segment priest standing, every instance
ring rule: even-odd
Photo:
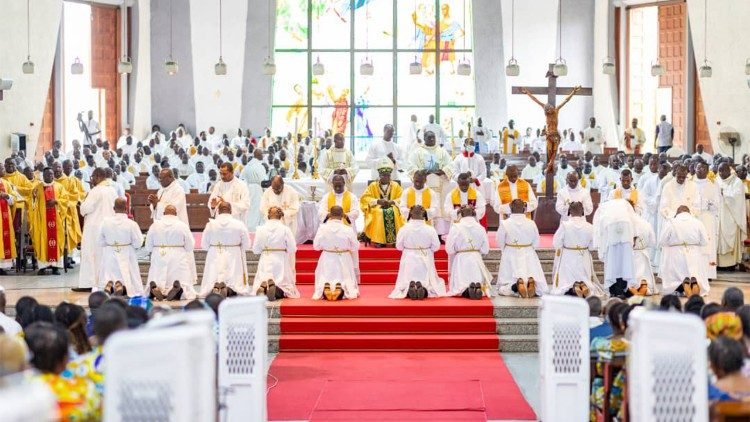
[[[334,147],[323,152],[320,165],[321,169],[321,175],[326,182],[330,183],[331,179],[334,174],[340,174],[346,178],[347,187],[351,188],[351,185],[358,171],[357,163],[351,151],[347,150],[344,145],[345,141],[344,135],[337,132],[334,136]]]
[[[736,174],[732,173],[731,168],[728,163],[724,162],[718,168],[720,178],[719,183],[722,199],[721,207],[719,212],[718,237],[718,267],[734,269],[738,263],[742,262],[743,241],[747,238],[746,202],[745,197],[747,191],[743,181],[738,178]]]
[[[355,223],[360,214],[359,201],[356,195],[346,189],[345,178],[341,175],[334,175],[331,181],[333,190],[323,195],[318,205],[318,218],[321,223],[327,218],[331,208],[334,206],[338,206],[342,207],[344,214],[343,223],[354,228],[356,233],[356,228]]]
[[[253,253],[260,256],[253,284],[250,295],[266,295],[269,301],[273,301],[283,298],[299,298],[300,294],[296,287],[296,275],[294,267],[294,258],[297,248],[295,236],[287,226],[282,222],[284,212],[281,208],[274,206],[269,209],[265,223],[257,228],[254,240]]]
[[[431,226],[434,217],[440,204],[438,204],[439,196],[430,189],[425,186],[427,175],[424,170],[417,170],[412,177],[412,186],[404,190],[401,197],[399,205],[401,211],[401,215],[410,215],[410,209],[416,205],[418,205],[425,209],[425,219]]]
[[[63,267],[63,255],[67,240],[66,215],[69,208],[69,200],[62,185],[54,181],[53,169],[46,167],[42,173],[42,182],[35,184],[32,194],[31,206],[29,210],[29,232],[37,261],[40,268],[37,274],[42,275],[49,269],[53,275],[59,275],[59,269]]]
[[[462,173],[458,175],[457,182],[458,186],[452,190],[445,200],[443,206],[445,214],[450,216],[451,220],[455,223],[459,221],[461,217],[459,213],[461,208],[468,207],[475,209],[475,215],[478,221],[486,228],[486,224],[483,220],[486,210],[486,201],[483,195],[471,183],[472,178],[470,173]]]
[[[392,124],[385,124],[383,131],[383,138],[373,140],[368,150],[367,161],[373,164],[377,163],[386,157],[394,163],[393,180],[400,180],[399,172],[403,170],[404,165],[403,160],[403,155],[398,146],[393,142],[394,128]],[[378,172],[374,165],[371,165],[371,180],[376,180],[378,177]]]
[[[594,117],[590,117],[590,126],[584,130],[583,135],[584,151],[589,152],[593,154],[602,154],[603,150],[604,140],[603,134],[601,128],[596,126],[596,120]]]
[[[159,177],[159,181],[161,186],[158,190],[156,194],[149,194],[147,198],[152,214],[152,220],[155,221],[161,219],[164,213],[165,207],[169,205],[174,206],[177,211],[177,215],[180,220],[189,226],[188,214],[186,204],[186,196],[185,192],[180,185],[175,179],[173,172],[169,168],[160,170]]]
[[[709,169],[707,163],[699,162],[696,167],[696,172],[694,181],[698,197],[698,204],[696,210],[696,216],[704,225],[708,239],[707,245],[704,251],[704,261],[706,265],[707,277],[710,279],[717,279],[717,254],[718,246],[717,241],[718,233],[719,213],[722,203],[722,197],[719,183],[710,180],[707,178]]]
[[[526,209],[527,217],[531,218],[531,213],[538,207],[538,202],[530,183],[523,179],[519,179],[519,175],[518,168],[514,165],[509,165],[506,171],[506,178],[498,184],[498,195],[494,198],[492,204],[494,209],[502,218],[506,218],[511,214],[510,203],[516,199],[520,199],[526,203]]]
[[[214,184],[211,189],[211,194],[209,198],[208,205],[212,217],[217,215],[218,205],[223,202],[230,204],[231,213],[233,217],[245,224],[247,220],[247,213],[250,206],[250,200],[247,185],[238,179],[234,177],[234,170],[232,164],[228,162],[223,162],[220,167],[220,176],[221,180]]]
[[[688,207],[689,212],[696,213],[698,208],[699,196],[694,182],[687,179],[688,172],[687,167],[682,164],[677,164],[674,169],[675,175],[674,179],[665,184],[662,191],[660,201],[659,208],[662,218],[666,219],[670,219],[674,217],[678,208],[683,205]]]
[[[262,163],[263,157],[263,150],[257,147],[253,152],[253,156],[248,162],[241,173],[241,177],[247,185],[250,201],[247,224],[248,228],[251,232],[263,221],[263,216],[260,211],[260,199],[263,194],[261,183],[267,179],[268,175],[266,170]]]
[[[321,252],[315,272],[315,286],[312,300],[325,299],[331,301],[346,299],[356,299],[359,295],[358,283],[354,265],[353,255],[358,253],[359,243],[353,230],[342,223],[343,209],[337,205],[331,208],[328,221],[320,226],[316,234],[313,244],[314,249]]]
[[[217,216],[207,224],[203,232],[201,248],[207,250],[206,261],[200,289],[199,296],[204,298],[210,293],[214,292],[225,297],[249,293],[246,257],[246,253],[251,247],[248,231],[243,220],[239,220],[233,215],[232,206],[229,202],[220,202],[217,206]]]
[[[161,218],[153,222],[148,231],[145,243],[145,250],[150,253],[150,265],[148,274],[149,294],[159,300],[179,300],[181,296],[185,299],[190,300],[195,299],[197,295],[193,287],[197,279],[194,261],[192,257],[194,249],[194,239],[189,227],[177,217],[177,208],[172,205],[166,205]]]
[[[300,208],[299,195],[292,187],[286,186],[281,176],[276,176],[271,180],[271,185],[262,195],[260,201],[260,213],[266,217],[271,207],[275,206],[281,208],[283,212],[283,216],[282,221],[292,232],[296,237],[297,229],[297,214]]]
[[[128,219],[125,199],[117,198],[114,202],[114,215],[103,219],[98,244],[102,249],[101,263],[99,269],[99,280],[107,282],[106,292],[110,282],[114,283],[114,292],[118,291],[117,283],[121,283],[124,295],[134,296],[143,294],[143,287],[135,249],[140,249],[143,241],[139,226],[135,221]]]
[[[447,234],[450,228],[451,220],[450,215],[446,214],[440,204],[443,204],[451,189],[450,182],[453,172],[452,162],[449,153],[436,145],[436,138],[435,133],[429,131],[424,133],[424,143],[411,154],[409,162],[409,173],[412,177],[416,171],[421,170],[425,171],[427,178],[427,186],[435,193],[439,195],[438,201],[438,205],[433,224],[439,235]]]
[[[558,190],[555,208],[561,218],[561,221],[567,221],[569,218],[569,208],[572,203],[577,202],[581,204],[583,208],[583,217],[590,215],[593,211],[593,204],[589,190],[582,187],[579,182],[578,173],[574,171],[567,174],[566,179],[566,184],[562,189]]]
[[[79,279],[77,291],[83,291],[93,288],[99,289],[103,287],[99,275],[102,249],[98,244],[102,223],[105,218],[114,216],[114,204],[117,197],[117,191],[107,182],[104,168],[94,168],[91,177],[91,186],[93,186],[80,206],[80,212],[84,219],[84,225],[81,244],[81,256],[82,260],[79,273]]]

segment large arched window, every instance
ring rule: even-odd
[[[277,0],[275,47],[276,73],[273,84],[272,130],[275,135],[290,133],[306,134],[311,127],[316,135],[328,129],[345,133],[357,158],[363,158],[373,138],[381,136],[385,124],[391,123],[396,127],[397,139],[406,137],[411,115],[416,115],[421,127],[432,113],[450,135],[462,129],[474,114],[475,98],[473,75],[459,75],[458,66],[463,61],[473,63],[473,42],[471,18],[471,0]],[[365,62],[373,65],[373,75],[367,75],[360,71]],[[412,63],[419,63],[422,68],[420,74],[411,74]],[[324,67],[323,75],[314,75],[317,63]]]

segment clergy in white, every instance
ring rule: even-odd
[[[615,199],[601,204],[594,216],[594,244],[597,248],[599,258],[604,264],[604,287],[609,290],[610,295],[619,297],[624,296],[626,289],[630,287],[639,288],[635,279],[633,259],[633,252],[634,226],[633,222],[634,210],[630,203],[624,199]]]
[[[151,194],[147,197],[152,214],[152,220],[159,220],[163,216],[165,207],[171,205],[175,207],[177,211],[177,217],[189,227],[189,223],[186,205],[186,195],[183,189],[175,179],[173,173],[170,169],[162,169],[159,174],[159,179],[161,186],[156,194]]]
[[[569,217],[568,214],[570,204],[574,202],[582,203],[583,209],[584,217],[590,215],[593,211],[593,204],[589,190],[585,189],[580,186],[577,172],[569,172],[566,178],[566,185],[562,188],[558,190],[555,208],[558,213],[561,217],[561,221],[567,221]]]
[[[197,282],[197,277],[193,254],[194,248],[194,238],[188,225],[178,217],[176,208],[171,205],[167,205],[161,218],[153,222],[148,231],[144,247],[146,251],[150,253],[150,264],[148,276],[149,287],[153,282],[160,292],[170,292],[176,287],[182,290],[182,298],[189,300],[195,299],[197,295],[193,286]],[[176,300],[181,297],[169,298]]]
[[[366,160],[371,163],[371,180],[377,180],[379,177],[375,163],[380,162],[383,158],[388,157],[394,164],[393,176],[394,180],[400,179],[399,172],[403,170],[404,165],[403,160],[403,155],[400,149],[393,140],[394,128],[391,124],[385,124],[383,131],[383,138],[373,140],[368,150]]]
[[[676,291],[681,292],[688,296],[695,294],[707,295],[710,288],[705,272],[704,256],[703,251],[708,242],[704,226],[698,219],[692,216],[686,205],[680,205],[676,211],[676,216],[666,220],[659,238],[659,245],[662,249],[659,275],[662,281],[662,295],[671,294]]]
[[[435,122],[435,115],[428,115],[428,123],[423,128],[423,137],[426,137],[427,132],[432,132],[436,138],[436,144],[441,146],[445,146],[446,142],[446,136],[445,132],[441,126]],[[449,144],[446,148],[450,148]]]
[[[229,295],[237,294],[244,295],[249,293],[246,258],[246,253],[251,246],[247,229],[244,222],[239,220],[233,216],[231,203],[227,202],[222,202],[217,205],[218,215],[206,225],[202,237],[202,249],[207,250],[205,265],[199,295],[203,298],[213,291],[220,292],[225,292]]]
[[[94,288],[100,289],[104,286],[99,277],[102,248],[99,244],[100,233],[104,219],[115,215],[113,207],[117,196],[115,189],[106,182],[104,169],[100,168],[95,168],[91,176],[91,185],[94,186],[88,193],[85,199],[80,206],[80,212],[84,219],[84,224],[81,243],[81,270],[79,274],[78,289]]]
[[[208,189],[209,182],[209,178],[205,171],[205,167],[203,162],[198,161],[195,165],[195,172],[189,175],[185,180],[188,184],[191,189],[196,189],[199,193],[203,194],[207,193]]]
[[[265,168],[262,163],[263,157],[263,152],[260,148],[256,148],[253,152],[253,156],[248,162],[241,173],[241,177],[247,185],[250,199],[250,207],[248,211],[248,217],[247,226],[250,231],[254,231],[257,226],[261,224],[263,217],[260,210],[260,199],[263,193],[261,183],[267,179],[268,175]]]
[[[548,292],[548,288],[543,270],[535,249],[539,246],[540,237],[536,223],[525,216],[526,206],[525,202],[519,199],[514,199],[510,205],[511,214],[507,219],[501,220],[496,235],[497,247],[502,250],[502,254],[497,279],[499,294],[509,296],[519,295],[526,298],[540,296]]]
[[[253,295],[266,294],[270,302],[282,298],[299,298],[300,294],[296,286],[296,275],[294,267],[294,258],[297,248],[294,235],[288,227],[282,223],[283,211],[278,207],[271,207],[267,215],[267,221],[257,228],[254,239],[253,253],[260,256],[252,288],[250,292]]]
[[[486,210],[486,200],[482,194],[471,182],[472,179],[469,173],[460,173],[457,182],[457,187],[453,189],[445,199],[443,206],[444,215],[448,215],[455,224],[461,217],[459,213],[461,209],[468,206],[475,209],[477,221],[481,221],[485,214]]]
[[[674,168],[675,175],[673,180],[665,183],[661,195],[659,209],[663,218],[670,219],[674,217],[678,208],[683,205],[687,206],[691,213],[696,213],[699,206],[699,196],[694,182],[687,179],[688,170],[684,165],[679,164]]]
[[[238,220],[245,224],[247,220],[247,213],[250,206],[250,199],[247,185],[237,178],[234,177],[233,167],[231,163],[226,162],[221,164],[220,169],[220,176],[221,180],[212,186],[208,204],[212,216],[215,216],[218,205],[223,202],[229,203],[231,207],[232,216]]]
[[[453,160],[453,170],[454,180],[462,173],[470,173],[473,182],[475,180],[480,182],[485,180],[487,177],[486,164],[483,156],[474,152],[474,142],[471,138],[466,138],[462,152]]]
[[[528,164],[523,168],[520,175],[522,179],[527,180],[534,180],[542,175],[542,165],[538,164],[536,159],[534,156],[530,156],[528,160]],[[507,169],[506,172],[507,175]]]
[[[348,150],[344,147],[345,139],[343,134],[338,133],[334,135],[334,147],[326,150],[322,153],[322,161],[319,165],[321,169],[321,175],[323,179],[330,183],[331,179],[334,174],[340,174],[345,176],[348,187],[350,187],[358,171],[358,166],[351,151]]]
[[[450,181],[453,173],[453,168],[451,159],[449,153],[436,145],[436,135],[432,132],[426,132],[424,135],[424,143],[417,148],[411,155],[409,161],[409,173],[412,177],[416,171],[421,170],[425,171],[427,175],[427,187],[440,196],[438,200],[438,204],[443,205],[451,189]],[[443,207],[438,205],[433,224],[439,235],[447,234],[450,227],[451,218],[450,214],[445,214]]]
[[[590,119],[590,125],[584,130],[583,135],[584,151],[589,152],[593,154],[602,154],[605,141],[603,135],[601,128],[596,126],[596,120],[593,116]]]
[[[641,296],[652,295],[656,293],[655,279],[651,263],[651,251],[656,245],[656,240],[654,231],[648,221],[638,214],[633,215],[634,232],[633,261],[636,281],[639,286],[637,289],[633,287],[629,288],[630,292]]]
[[[271,182],[271,186],[263,192],[260,202],[260,211],[262,215],[268,215],[268,212],[272,206],[280,207],[284,213],[283,222],[292,232],[296,237],[297,227],[297,214],[300,207],[299,195],[291,186],[285,186],[282,176],[275,176]]]
[[[401,211],[401,215],[410,215],[410,209],[416,205],[420,205],[426,212],[426,221],[431,222],[436,214],[440,206],[439,202],[440,196],[430,189],[425,186],[427,175],[424,170],[417,170],[412,177],[412,186],[404,190],[400,200],[399,207]]]
[[[609,167],[602,167],[597,172],[594,168],[592,171],[596,171],[595,179],[596,183],[595,184],[601,194],[602,202],[606,202],[609,198],[611,193],[616,187],[620,179],[620,167],[621,163],[617,157],[613,155],[614,156],[610,156]]]
[[[625,199],[629,201],[633,204],[636,214],[641,215],[645,207],[646,207],[644,199],[637,188],[633,184],[633,179],[631,170],[624,168],[620,174],[620,181],[618,186],[610,192],[609,199]]]
[[[346,218],[343,219],[344,224],[351,226],[356,230],[355,223],[360,214],[359,203],[359,199],[351,192],[346,190],[346,185],[344,177],[340,175],[334,175],[332,179],[332,190],[323,195],[318,205],[318,218],[321,223],[326,219],[330,211],[333,206],[341,206]]]
[[[553,237],[553,246],[556,251],[556,260],[551,293],[560,295],[573,293],[582,297],[587,296],[587,293],[602,297],[604,293],[601,288],[595,273],[591,253],[593,249],[593,225],[587,222],[584,216],[584,205],[580,202],[571,202],[569,206],[569,218],[561,223]]]
[[[427,297],[440,297],[446,295],[445,281],[438,276],[433,255],[440,247],[440,242],[437,233],[434,228],[425,222],[426,210],[419,205],[415,205],[410,211],[408,221],[397,233],[396,248],[402,252],[398,274],[394,290],[390,293],[389,298],[396,299],[404,299],[410,292],[410,288],[414,282],[410,298],[415,299],[425,298],[420,296],[419,287],[423,287]]]
[[[114,203],[115,215],[104,219],[101,223],[101,228],[97,245],[102,248],[102,253],[99,271],[99,280],[106,282],[114,282],[121,281],[126,290],[125,294],[130,296],[143,295],[143,287],[135,249],[140,249],[143,241],[140,229],[137,223],[127,217],[126,201],[121,198],[117,198]]]
[[[484,263],[483,258],[489,251],[486,229],[480,225],[476,219],[474,209],[466,207],[461,210],[461,219],[456,223],[451,225],[447,238],[445,248],[449,258],[449,289],[446,295],[453,296],[461,296],[472,299],[480,299],[484,296],[492,296],[491,284],[492,277]]]
[[[706,276],[710,279],[717,279],[717,245],[719,214],[722,202],[722,197],[719,184],[707,178],[709,169],[706,163],[697,163],[694,181],[698,196],[698,204],[695,215],[704,225],[708,239],[707,245],[704,249],[704,261],[706,265]]]
[[[358,283],[354,265],[353,255],[358,253],[359,243],[355,232],[342,223],[343,209],[338,206],[333,206],[330,211],[329,220],[320,226],[313,241],[313,248],[321,253],[315,272],[315,285],[312,299],[316,300],[323,299],[331,300],[348,299],[356,299],[359,295]]]
[[[747,238],[746,195],[747,191],[744,182],[733,173],[728,163],[725,162],[719,165],[718,172],[720,177],[719,182],[722,198],[721,208],[719,212],[718,267],[733,267],[742,261],[743,242]]]

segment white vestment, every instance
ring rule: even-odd
[[[534,180],[538,177],[542,175],[542,166],[538,164],[533,167],[527,164],[521,172],[520,178],[526,180]]]
[[[334,147],[333,148],[323,151],[321,159],[318,165],[322,177],[326,182],[330,183],[335,171],[340,170],[345,170],[346,172],[345,178],[348,187],[351,187],[351,184],[356,176],[358,171],[357,163],[351,151],[350,151],[345,148],[338,149]]]
[[[402,251],[398,275],[394,289],[390,294],[388,298],[397,299],[404,299],[407,295],[410,281],[419,281],[426,289],[429,297],[438,297],[446,295],[445,281],[438,276],[433,255],[440,247],[440,242],[436,230],[423,220],[410,220],[398,232],[396,242],[396,248]]]
[[[284,215],[283,220],[284,224],[291,229],[292,233],[296,236],[297,228],[297,214],[300,207],[299,194],[290,186],[285,185],[280,195],[278,195],[274,192],[272,187],[267,188],[263,193],[260,200],[260,213],[264,216],[268,216],[268,210],[273,206],[280,207],[283,211]]]
[[[483,156],[472,152],[464,152],[453,159],[453,180],[456,181],[459,174],[463,173],[470,172],[473,178],[482,181],[487,178],[486,165]]]
[[[684,212],[673,218],[666,220],[659,239],[659,244],[662,248],[660,270],[659,275],[662,281],[662,295],[671,294],[682,284],[685,278],[696,278],[701,290],[701,295],[707,295],[710,288],[705,272],[704,255],[703,251],[708,242],[705,228],[699,220],[688,213]]]
[[[140,249],[143,240],[139,226],[135,221],[129,219],[125,213],[118,213],[111,217],[105,218],[102,222],[98,242],[102,252],[99,274],[100,284],[112,281],[121,281],[127,290],[127,296],[143,295],[143,287],[135,249]]]
[[[593,211],[593,205],[590,193],[590,191],[581,187],[579,183],[575,189],[571,189],[567,184],[564,187],[558,190],[555,208],[558,213],[561,217],[561,221],[567,221],[569,217],[568,212],[570,204],[574,202],[581,202],[583,206],[584,216],[590,215]]]
[[[186,205],[186,195],[184,191],[177,181],[175,179],[167,188],[161,187],[156,194],[158,201],[156,207],[150,205],[152,212],[152,220],[156,221],[162,218],[164,213],[164,210],[169,204],[175,207],[177,211],[177,217],[184,223],[189,226],[188,215]]]
[[[231,207],[231,215],[244,224],[247,220],[247,213],[250,206],[250,199],[247,185],[235,177],[229,182],[225,182],[219,178],[211,188],[211,194],[209,198],[208,205],[212,216],[216,216],[216,209],[211,207],[211,203],[214,198],[222,197],[224,201],[230,203]]]
[[[281,289],[287,298],[299,298],[300,294],[296,287],[296,274],[294,266],[294,259],[297,248],[294,235],[288,227],[278,220],[268,220],[262,225],[258,226],[255,235],[253,249],[254,254],[260,255],[252,288],[250,294],[254,296],[263,282],[272,279],[277,287]]]
[[[657,240],[659,236],[660,216],[659,212],[660,194],[660,179],[657,174],[651,174],[643,177],[639,182],[639,187],[638,189],[643,200],[643,207],[641,216],[651,225]],[[659,248],[653,247],[650,251],[650,255],[652,267],[657,269]]]
[[[665,183],[661,195],[659,208],[660,213],[664,219],[670,219],[674,217],[678,207],[684,205],[689,207],[691,214],[696,214],[699,207],[699,196],[694,182],[686,179],[683,184],[679,184],[676,179]]]
[[[320,222],[322,223],[328,215],[329,211],[329,202],[332,194],[334,196],[333,203],[334,206],[339,206],[343,207],[343,200],[345,191],[340,194],[338,194],[333,191],[330,191],[323,195],[321,199],[318,203],[318,217]],[[344,212],[348,218],[352,226],[356,232],[356,220],[360,217],[359,199],[353,193],[349,192],[351,205],[349,212]]]
[[[409,192],[414,192],[414,205],[419,205],[426,209],[427,213],[427,219],[431,222],[441,204],[439,204],[440,196],[426,186],[419,190],[418,190],[411,186],[410,188],[404,189],[398,205],[402,216],[408,217],[410,210],[408,203]],[[425,192],[429,192],[430,200],[429,207],[426,206],[425,197]]]
[[[113,208],[117,194],[114,188],[105,181],[101,181],[98,185],[91,189],[80,206],[80,212],[84,219],[84,224],[81,243],[81,267],[78,284],[78,288],[104,288],[99,278],[102,249],[99,243],[100,232],[104,219],[115,215]]]
[[[717,279],[717,244],[719,211],[721,206],[722,200],[720,189],[718,184],[707,179],[698,179],[696,178],[694,182],[698,193],[698,203],[696,216],[704,225],[708,239],[707,245],[704,249],[704,260],[706,264],[706,276],[710,279]]]
[[[464,217],[458,222],[451,225],[446,242],[446,251],[449,257],[449,289],[446,295],[453,296],[461,295],[473,283],[480,283],[485,296],[492,296],[491,284],[492,277],[485,265],[482,257],[490,252],[486,231],[473,217]]]
[[[607,167],[603,167],[596,175],[596,186],[600,193],[601,202],[605,202],[610,199],[610,194],[616,187],[620,180],[620,171]]]
[[[561,223],[553,237],[553,246],[556,251],[556,262],[552,285],[551,294],[564,294],[573,287],[575,282],[584,282],[592,295],[600,296],[604,294],[595,276],[592,257],[590,252],[593,248],[593,225],[587,222],[584,217],[570,217],[569,219]]]
[[[378,174],[377,163],[391,153],[396,161],[392,173],[392,177],[395,181],[399,179],[399,170],[402,170],[404,166],[402,154],[400,148],[396,145],[394,141],[386,141],[383,139],[374,139],[369,147],[366,159],[370,164],[371,180],[377,180],[379,176]]]
[[[604,287],[608,288],[617,282],[618,278],[626,281],[628,287],[638,287],[635,280],[633,258],[633,241],[634,235],[633,218],[635,214],[631,205],[624,199],[615,199],[599,205],[594,217],[594,245],[598,250],[599,259],[604,263]]]
[[[636,284],[640,285],[641,282],[645,281],[648,287],[647,295],[652,295],[656,293],[655,279],[653,269],[651,263],[651,250],[655,247],[656,243],[655,234],[650,224],[642,217],[636,214],[633,217],[635,240],[633,250],[633,259]]]
[[[457,187],[446,196],[443,205],[443,214],[450,217],[451,221],[456,222],[461,218],[459,215],[460,207],[468,205],[468,195],[469,191],[463,192]],[[486,212],[486,201],[484,197],[477,187],[475,187],[476,197],[475,204],[476,220],[479,221],[483,218]],[[459,196],[460,204],[453,205],[453,192],[458,190]]]
[[[446,135],[444,129],[439,124],[435,123],[427,123],[423,128],[422,137],[424,140],[424,136],[428,131],[433,133],[435,135],[436,145],[444,146],[446,142]]]
[[[604,139],[601,128],[597,127],[593,128],[589,127],[584,130],[583,137],[584,151],[589,152],[593,154],[602,154],[603,151]]]
[[[340,283],[346,299],[353,299],[359,296],[358,282],[354,266],[353,255],[358,253],[359,243],[355,233],[350,227],[343,224],[341,220],[330,220],[320,226],[314,239],[313,246],[315,250],[322,251],[315,272],[315,287],[312,299],[317,300],[322,298],[325,284],[329,284],[332,291]]]
[[[188,300],[195,299],[197,295],[193,286],[197,281],[197,277],[194,259],[194,238],[188,226],[176,216],[166,215],[153,222],[148,231],[144,247],[150,254],[150,264],[147,281],[149,284],[152,280],[165,293],[172,289],[174,281],[179,281],[183,290],[182,297]]]
[[[200,297],[204,297],[211,293],[215,283],[222,282],[238,294],[243,295],[249,293],[248,288],[246,256],[246,252],[251,246],[247,229],[244,222],[228,214],[218,214],[216,218],[208,222],[202,236],[202,249],[207,250],[205,265],[199,293]]]
[[[207,193],[209,178],[206,172],[200,173],[195,172],[190,175],[185,179],[191,189],[195,189],[202,194]]]
[[[256,227],[262,223],[267,215],[261,215],[260,210],[260,200],[263,190],[260,183],[267,179],[268,175],[261,161],[254,158],[247,163],[241,174],[241,178],[247,184],[250,201],[250,206],[248,212],[247,226],[250,231],[255,231]]]
[[[506,219],[501,221],[496,233],[497,247],[502,250],[501,259],[497,278],[498,290],[499,294],[509,296],[518,294],[512,291],[512,286],[521,278],[525,283],[532,277],[535,282],[535,293],[540,296],[548,292],[548,285],[536,251],[540,238],[537,226],[533,221],[528,219],[525,214],[512,214]]]
[[[408,172],[410,179],[416,171],[423,170],[428,172],[442,170],[445,175],[428,174],[426,180],[426,186],[439,195],[438,204],[434,218],[433,225],[436,229],[439,235],[447,234],[450,228],[450,223],[451,219],[450,215],[445,214],[442,205],[451,189],[450,181],[453,174],[453,168],[451,159],[449,153],[437,146],[428,147],[421,143],[409,157]]]
[[[747,205],[745,198],[746,190],[744,182],[738,178],[735,174],[731,174],[726,180],[718,178],[722,196],[721,207],[719,213],[718,246],[718,265],[722,267],[731,267],[742,261],[743,242],[747,237],[746,209]]]

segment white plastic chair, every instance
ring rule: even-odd
[[[634,422],[646,421],[653,422],[667,421],[672,422],[704,422],[708,420],[707,377],[707,351],[705,333],[705,326],[697,316],[668,312],[646,311],[630,317],[629,324],[631,339],[627,375],[630,420]]]
[[[224,415],[221,419],[228,422],[239,421],[263,421],[267,420],[266,399],[267,326],[268,322],[265,296],[226,299],[219,305],[219,363],[218,382]]]
[[[589,347],[589,309],[585,300],[568,296],[544,295],[541,300],[539,330],[539,348],[541,391],[541,421],[566,421],[577,422],[587,420],[589,407],[590,358]]]
[[[44,383],[28,381],[27,374],[20,373],[0,378],[0,421],[9,422],[48,421],[58,419],[58,410],[56,398],[53,393]]]
[[[176,311],[149,321],[145,327],[150,329],[153,328],[165,328],[183,325],[195,325],[204,326],[213,331],[213,329],[215,322],[215,314],[210,310],[192,310],[190,311]]]
[[[117,333],[105,344],[104,353],[107,368],[105,380],[104,411],[104,420],[116,422],[123,421],[214,421],[216,416],[215,345],[211,330],[201,325],[183,325],[160,329],[144,329]]]

